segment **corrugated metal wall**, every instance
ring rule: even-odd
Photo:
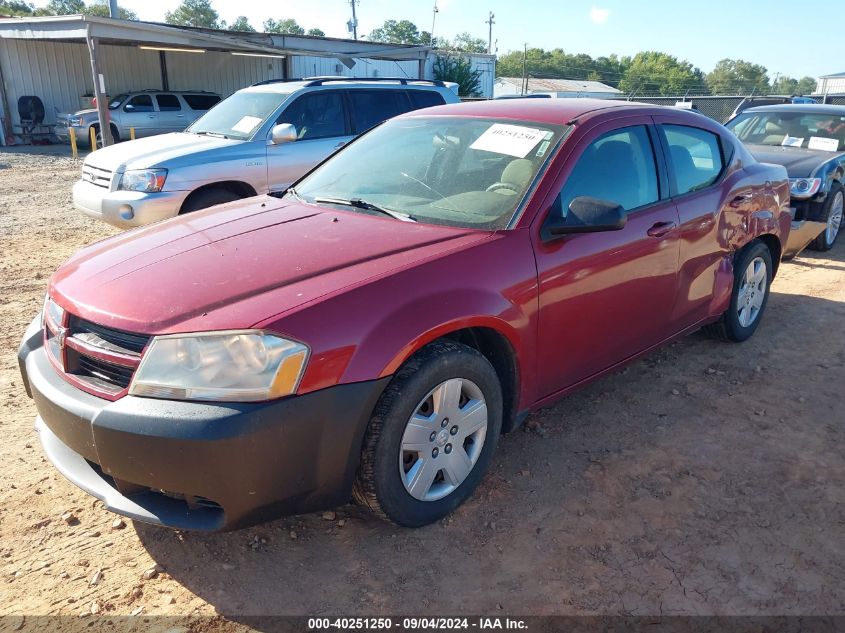
[[[399,77],[418,78],[419,68],[417,61],[391,61],[356,58],[356,65],[350,70],[335,57],[293,56],[291,60],[293,77],[324,76],[373,77]]]
[[[31,95],[39,96],[45,105],[45,122],[55,122],[55,111],[72,112],[80,108],[80,97],[86,93],[90,94],[93,88],[88,50],[86,44],[4,39],[0,41],[0,62],[5,83],[5,88],[12,119],[17,125],[17,101],[20,96]],[[113,95],[125,90],[160,86],[159,58],[156,52],[127,47],[104,46],[101,64],[102,70],[108,81],[107,90]]]
[[[80,96],[91,93],[93,87],[87,46],[83,43],[4,39],[0,43],[0,65],[13,124],[18,124],[17,101],[20,96],[37,95],[45,104],[45,123],[55,123],[55,113],[73,112],[81,108]],[[203,54],[166,52],[167,73],[171,90],[205,90],[221,94],[224,98],[241,88],[261,80],[280,78],[284,75],[284,59],[238,56],[227,53],[209,52]],[[101,68],[106,78],[107,93],[113,96],[125,91],[162,88],[159,53],[130,46],[101,46]],[[358,77],[399,77],[418,78],[419,61],[390,61],[359,58],[351,70],[332,57],[295,56],[291,58],[292,76],[338,75]],[[485,55],[467,55],[474,67],[481,71],[483,96],[492,96],[496,61]],[[426,78],[432,78],[433,58],[432,54],[426,62]]]
[[[281,58],[264,58],[244,56],[236,56],[229,53],[217,52],[208,52],[204,54],[167,52],[166,61],[170,90],[204,90],[217,93],[225,98],[240,89],[259,81],[283,77],[285,60]]]
[[[470,61],[473,69],[480,72],[480,85],[481,97],[492,98],[495,79],[495,58],[491,56],[477,54],[464,54],[463,56]],[[434,78],[433,69],[436,56],[436,51],[430,53],[426,62],[426,78]]]
[[[17,99],[25,95],[37,95],[45,103],[46,123],[55,123],[55,112],[73,112],[81,108],[80,96],[91,93],[93,88],[88,50],[86,44],[4,39],[0,43],[0,62],[9,106],[14,124],[19,123],[17,115]],[[208,52],[203,54],[166,52],[166,61],[170,90],[204,90],[218,93],[225,97],[243,87],[261,80],[283,76],[284,59],[235,56],[228,53]],[[108,94],[115,95],[129,90],[158,89],[162,87],[159,52],[124,46],[102,46],[100,59],[101,69],[106,78]]]

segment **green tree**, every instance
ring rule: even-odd
[[[245,32],[255,32],[256,30],[249,22],[245,16],[238,16],[232,24],[227,27],[231,30]]]
[[[487,50],[487,44],[485,40],[481,38],[474,37],[466,31],[455,36],[454,40],[443,40],[442,42],[438,39],[436,45],[441,49],[451,51],[455,51],[475,53],[485,53]]]
[[[35,11],[35,15],[63,15],[82,14],[85,8],[84,0],[50,0],[44,8]]]
[[[805,76],[799,80],[797,86],[796,93],[802,95],[807,95],[812,94],[816,92],[817,84],[816,78],[808,76]]]
[[[210,0],[183,0],[173,12],[168,11],[165,15],[165,22],[172,25],[214,28],[220,28],[221,24],[218,13],[212,6]]]
[[[594,59],[585,54],[569,54],[559,48],[548,51],[543,49],[533,48],[527,50],[526,61],[526,70],[529,75],[537,77],[554,78],[585,79],[601,81],[616,88],[631,63],[631,58],[627,57],[620,58],[614,55]],[[512,51],[500,57],[497,62],[497,71],[499,76],[518,77],[522,75],[523,51]]]
[[[35,10],[34,6],[30,3],[17,0],[0,0],[0,15],[15,16],[30,16],[34,14]]]
[[[797,94],[798,90],[798,80],[787,76],[780,76],[775,83],[772,84],[771,93],[778,94],[788,95]]]
[[[96,0],[91,4],[87,5],[83,10],[83,14],[101,17],[110,17],[110,9],[108,4],[108,0]],[[118,18],[126,20],[133,20],[137,21],[138,17],[136,13],[122,7],[118,7]]]
[[[305,29],[298,24],[295,19],[289,18],[276,21],[275,19],[269,18],[263,24],[264,31],[268,33],[299,35],[305,35]]]
[[[368,37],[369,40],[377,42],[404,44],[413,44],[417,45],[430,43],[431,39],[431,35],[425,32],[421,34],[416,25],[408,20],[386,20],[382,26],[371,31]],[[422,36],[426,36],[424,40]]]
[[[459,55],[452,55],[445,54],[436,56],[433,68],[434,79],[458,83],[460,96],[478,96],[480,92],[481,72],[473,69],[470,61]]]
[[[318,28],[309,28],[305,35],[320,37],[325,37],[325,32]]]
[[[706,89],[703,72],[685,60],[680,60],[676,57],[665,53],[654,51],[646,51],[639,53],[632,58],[619,83],[618,88],[624,92],[631,94],[656,93],[663,95],[673,95],[682,94],[688,91],[700,91]]]
[[[707,74],[706,80],[709,88],[714,94],[732,94],[767,93],[771,90],[767,70],[764,66],[738,59],[726,59],[719,60],[712,72]]]

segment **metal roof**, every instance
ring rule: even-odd
[[[130,45],[148,44],[223,51],[246,51],[280,55],[287,54],[338,57],[342,61],[361,57],[392,60],[426,59],[430,47],[387,44],[366,41],[291,35],[229,31],[176,26],[158,23],[116,19],[82,15],[6,18],[0,19],[0,38],[39,40],[79,40],[89,36],[99,38],[102,44]]]
[[[572,79],[547,79],[528,77],[528,90],[532,92],[561,92],[584,93],[604,93],[621,94],[620,91],[599,81]],[[496,82],[503,82],[518,86],[521,86],[523,81],[521,77],[498,77]]]
[[[819,76],[818,79],[840,78],[845,78],[845,72],[839,72],[841,73],[837,73]]]

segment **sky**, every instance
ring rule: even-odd
[[[778,74],[797,78],[845,71],[845,58],[840,54],[841,44],[840,27],[835,20],[809,20],[795,18],[798,5],[794,0],[709,0],[702,2],[657,0],[438,0],[434,35],[449,38],[462,31],[488,39],[487,15],[494,12],[493,38],[500,54],[523,47],[562,48],[569,53],[586,53],[594,57],[608,54],[631,55],[643,50],[659,50],[686,59],[708,73],[721,58],[739,58],[766,66],[771,80]],[[352,14],[348,0],[211,0],[221,17],[231,23],[238,15],[246,15],[257,29],[266,18],[293,18],[305,28],[317,27],[334,37],[350,37],[345,26]],[[387,19],[409,19],[421,30],[431,31],[434,0],[360,0],[356,6],[360,36],[379,26]],[[136,12],[142,20],[162,21],[166,11],[174,8],[179,0],[118,0],[120,5]],[[43,6],[47,0],[36,0],[35,5]]]

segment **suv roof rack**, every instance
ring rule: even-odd
[[[303,87],[309,87],[320,86],[326,83],[335,82],[397,82],[403,85],[414,84],[425,84],[440,87],[446,87],[445,82],[438,80],[421,79],[402,77],[356,77],[334,76],[318,76],[316,77],[273,79],[257,82],[251,85],[256,86],[278,83],[299,82],[305,82]]]
[[[164,93],[173,94],[171,93],[181,94],[185,93],[192,94],[217,94],[212,92],[203,90],[167,90],[156,88],[148,88],[146,89],[136,90],[134,91],[130,90],[125,94],[146,93],[152,92],[157,93]]]

